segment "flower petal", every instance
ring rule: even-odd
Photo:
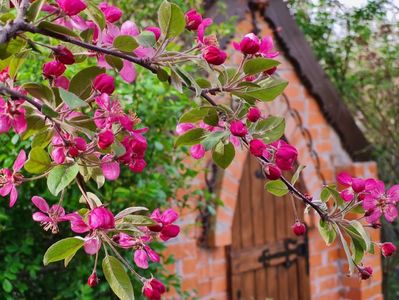
[[[352,176],[346,172],[342,172],[338,174],[336,178],[339,184],[340,184],[346,187],[351,186],[352,182]]]
[[[41,197],[37,196],[33,196],[32,199],[33,204],[40,210],[45,213],[47,213],[49,210],[49,206],[47,202]]]
[[[95,254],[100,250],[101,246],[101,242],[99,238],[95,236],[93,237],[85,238],[84,247],[85,252],[90,255],[94,255]]]
[[[397,209],[395,205],[387,205],[387,207],[385,209],[384,215],[385,217],[388,222],[392,222],[397,218],[398,214],[398,213]]]
[[[134,261],[137,266],[143,269],[147,269],[148,267],[148,258],[147,253],[146,251],[142,249],[139,249],[135,251],[134,256]]]
[[[36,212],[32,214],[32,217],[34,221],[39,222],[50,222],[51,220],[52,219],[45,214],[41,212]]]
[[[10,198],[9,207],[13,207],[17,200],[18,196],[18,192],[15,186],[12,186],[12,188],[10,194]]]
[[[123,80],[128,83],[132,83],[136,78],[137,75],[136,70],[134,66],[131,62],[124,60],[123,63],[123,67],[120,71],[120,74]]]
[[[120,167],[118,162],[106,162],[101,164],[101,168],[103,172],[104,177],[108,180],[113,181],[111,180],[115,180],[119,177],[120,173]]]
[[[23,166],[26,160],[26,154],[24,150],[21,150],[18,155],[14,163],[13,168],[14,172],[18,172]]]

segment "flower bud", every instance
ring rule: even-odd
[[[87,284],[91,287],[93,288],[93,287],[97,286],[97,285],[99,281],[97,276],[95,272],[93,272],[88,278]]]
[[[136,173],[141,173],[147,165],[146,161],[143,159],[136,159],[131,163],[129,165],[130,170]]]
[[[104,73],[97,76],[96,77],[93,82],[94,89],[95,89],[102,93],[107,93],[105,94],[111,95],[115,89],[115,87],[114,78],[111,76],[107,74]]]
[[[64,64],[58,61],[50,61],[52,62],[45,63],[43,66],[43,75],[47,78],[55,78],[60,76],[65,72],[66,68]]]
[[[54,50],[54,55],[57,61],[58,61],[66,65],[70,65],[75,63],[75,59],[72,53],[69,49],[62,45],[58,45]]]
[[[260,48],[260,44],[261,42],[258,37],[254,34],[252,33],[248,33],[250,34],[246,34],[239,44],[241,52],[245,54],[254,54],[258,52]]]
[[[64,76],[60,76],[58,77],[54,80],[54,84],[56,87],[63,88],[63,89],[68,90],[69,89],[70,81]]]
[[[68,154],[73,158],[77,157],[79,154],[79,150],[74,146],[70,147],[68,150]]]
[[[226,52],[222,51],[222,50],[215,46],[209,46],[204,49],[202,54],[204,59],[210,64],[216,65],[220,65],[224,63],[227,57],[227,56]]]
[[[198,144],[193,146],[190,148],[190,155],[195,159],[201,159],[205,154],[205,148],[202,144]]]
[[[114,216],[111,211],[104,207],[97,207],[90,211],[90,212],[88,216],[88,223],[90,228],[93,229],[113,229],[115,226],[115,221]]]
[[[157,300],[161,299],[161,295],[166,292],[166,289],[162,282],[154,278],[151,278],[144,283],[142,291],[144,296],[148,299],[151,300]]]
[[[256,122],[261,116],[261,111],[256,107],[251,107],[248,111],[247,115],[247,119],[252,122]]]
[[[243,122],[239,120],[234,120],[236,121],[232,121],[230,125],[230,129],[231,133],[235,136],[243,137],[248,133],[248,129],[247,128]]]
[[[107,22],[113,23],[117,21],[121,18],[122,14],[122,12],[119,8],[108,4],[109,3],[103,2],[99,4],[99,5],[100,10],[102,11],[105,17]]]
[[[387,257],[393,255],[397,249],[397,248],[394,244],[390,242],[388,242],[380,244],[381,250],[382,253],[384,257]]]
[[[285,170],[291,170],[297,158],[298,153],[296,149],[296,148],[291,145],[284,143],[277,149],[276,154],[276,164],[280,169]]]
[[[161,35],[161,31],[159,27],[151,26],[149,28],[148,26],[145,30],[145,31],[149,31],[154,33],[155,36],[155,40],[158,41],[158,39],[159,39]]]
[[[185,15],[186,24],[186,28],[189,30],[197,30],[199,26],[202,22],[202,17],[200,13],[193,9],[190,9]]]
[[[105,130],[105,131],[100,133],[98,137],[98,145],[100,149],[105,149],[109,147],[114,141],[115,140],[113,132],[110,130]]]
[[[364,180],[360,178],[352,178],[352,188],[354,192],[358,193],[362,192],[365,188],[365,180]]]
[[[277,68],[278,67],[274,67],[272,68],[265,71],[264,70],[264,74],[266,74],[270,76],[274,74],[276,72]]]
[[[366,280],[370,278],[371,277],[373,273],[373,269],[369,266],[365,267],[359,267],[358,269],[360,276],[362,280]]]
[[[254,140],[250,141],[250,145],[249,149],[251,154],[257,157],[261,157],[266,149],[267,147],[265,143],[262,140],[258,139],[252,139]]]
[[[86,5],[83,1],[79,0],[56,0],[57,3],[61,9],[66,15],[71,16],[77,15],[79,13],[85,9],[86,9],[87,6]]]
[[[296,221],[291,227],[293,232],[296,236],[300,236],[304,235],[306,231],[306,227],[305,224],[300,222],[301,221]]]
[[[271,180],[275,180],[279,179],[282,175],[282,173],[280,169],[275,165],[271,164],[269,164],[264,167],[264,171],[267,178]]]

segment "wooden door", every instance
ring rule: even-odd
[[[267,299],[282,300],[305,300],[310,299],[309,292],[309,277],[308,272],[307,237],[296,237],[291,231],[291,226],[295,220],[292,208],[292,204],[289,196],[281,197],[275,197],[264,190],[265,179],[261,175],[259,164],[253,157],[247,159],[240,184],[239,197],[235,212],[232,231],[233,237],[229,251],[230,255],[229,275],[230,279],[230,299],[251,300],[263,300]],[[298,212],[303,212],[303,206],[298,205]]]

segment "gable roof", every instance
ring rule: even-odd
[[[349,154],[354,161],[366,161],[371,159],[371,146],[357,125],[352,115],[319,63],[312,50],[303,33],[296,23],[287,6],[283,0],[254,1],[238,0],[224,0],[227,5],[227,13],[230,17],[234,15],[243,18],[249,7],[252,12],[259,7],[254,2],[263,3],[261,13],[274,31],[274,35],[285,55],[292,64],[301,80],[310,93],[317,101],[321,110],[329,124],[334,128],[341,140],[343,147]],[[217,0],[207,0],[206,5],[211,16]],[[220,15],[216,20],[221,19]]]

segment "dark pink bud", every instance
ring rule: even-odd
[[[193,9],[190,9],[185,15],[186,24],[186,28],[189,30],[197,30],[199,26],[202,22],[202,17],[200,13]]]
[[[65,72],[66,68],[64,64],[58,61],[50,61],[52,62],[45,63],[43,66],[43,75],[47,78],[55,78],[60,76]]]
[[[164,241],[166,241],[177,236],[178,235],[180,231],[180,227],[177,225],[172,224],[168,224],[164,226],[163,227],[161,231],[160,238]]]
[[[239,44],[241,52],[245,54],[254,54],[258,52],[260,48],[261,41],[259,39],[255,34],[251,33],[247,34],[246,34]]]
[[[261,116],[261,111],[256,107],[251,107],[248,111],[247,115],[247,119],[252,122],[256,122]]]
[[[385,242],[385,243],[380,244],[381,250],[384,257],[388,257],[394,254],[397,249],[397,248],[393,243],[389,242]]]
[[[111,130],[107,130],[99,134],[98,139],[98,145],[100,149],[105,149],[109,147],[114,141],[115,140],[113,132]]]
[[[143,288],[142,290],[143,294],[147,299],[152,300],[157,300],[161,299],[161,295],[166,292],[166,289],[162,282],[154,278],[152,278],[144,282]]]
[[[232,121],[230,125],[230,130],[231,132],[234,136],[243,137],[248,133],[248,130],[244,123],[240,120],[234,120],[236,121]]]
[[[285,143],[286,144],[283,144],[277,149],[276,154],[276,164],[280,169],[285,170],[291,170],[297,158],[298,153],[295,147]]]
[[[117,21],[121,18],[122,14],[122,12],[119,8],[108,4],[109,3],[103,2],[99,4],[99,5],[100,10],[102,11],[105,17],[107,22],[113,23]]]
[[[220,65],[224,63],[227,57],[227,56],[226,52],[222,51],[222,50],[215,46],[209,46],[204,49],[202,54],[204,59],[210,64],[216,65]]]
[[[75,147],[80,151],[86,151],[87,147],[87,143],[85,139],[81,137],[77,137],[75,138],[74,139]]]
[[[352,178],[352,188],[354,192],[358,193],[362,192],[365,188],[365,180],[358,178]]]
[[[264,151],[265,151],[267,147],[265,143],[262,140],[258,139],[252,139],[254,140],[250,141],[250,147],[249,149],[251,154],[257,157],[261,157],[262,156]]]
[[[274,74],[277,69],[277,67],[272,67],[274,68],[269,69],[263,72],[266,73],[267,75],[271,75],[270,76]]]
[[[269,164],[264,167],[264,171],[267,178],[271,180],[275,180],[279,179],[282,175],[282,173],[280,169],[275,165],[271,164]]]
[[[63,89],[67,90],[69,89],[70,81],[64,76],[61,76],[57,77],[54,81],[54,85],[57,87],[63,88]]]
[[[159,39],[161,35],[161,31],[159,27],[149,26],[151,27],[147,27],[145,30],[145,31],[149,31],[154,33],[156,41],[158,41],[158,39]]]
[[[365,267],[359,267],[358,269],[360,276],[362,280],[366,280],[370,278],[371,277],[373,273],[373,269],[369,266]]]
[[[87,284],[91,287],[93,288],[93,287],[97,286],[97,285],[99,281],[97,276],[95,272],[91,274],[88,278]]]
[[[68,154],[73,158],[77,157],[79,154],[79,150],[74,146],[70,147],[68,150]]]
[[[91,210],[88,216],[88,223],[90,228],[93,229],[113,229],[115,226],[115,221],[114,216],[111,211],[104,207],[99,207],[92,210]]]
[[[141,173],[143,171],[147,164],[145,160],[143,159],[136,159],[131,163],[129,165],[130,170],[136,173]]]
[[[300,236],[304,235],[306,231],[306,227],[305,224],[299,221],[297,221],[291,226],[292,230],[295,235]]]
[[[105,94],[111,95],[115,89],[115,87],[114,78],[111,76],[107,74],[104,73],[99,75],[94,79],[93,83],[94,89],[95,89],[102,93],[107,93]]]
[[[76,15],[85,9],[86,9],[87,6],[86,5],[83,1],[79,0],[56,0],[57,3],[61,9],[64,13],[70,16],[72,16]]]
[[[54,55],[57,61],[58,61],[66,65],[70,65],[75,63],[75,59],[72,53],[69,49],[62,45],[58,45],[54,50]]]

